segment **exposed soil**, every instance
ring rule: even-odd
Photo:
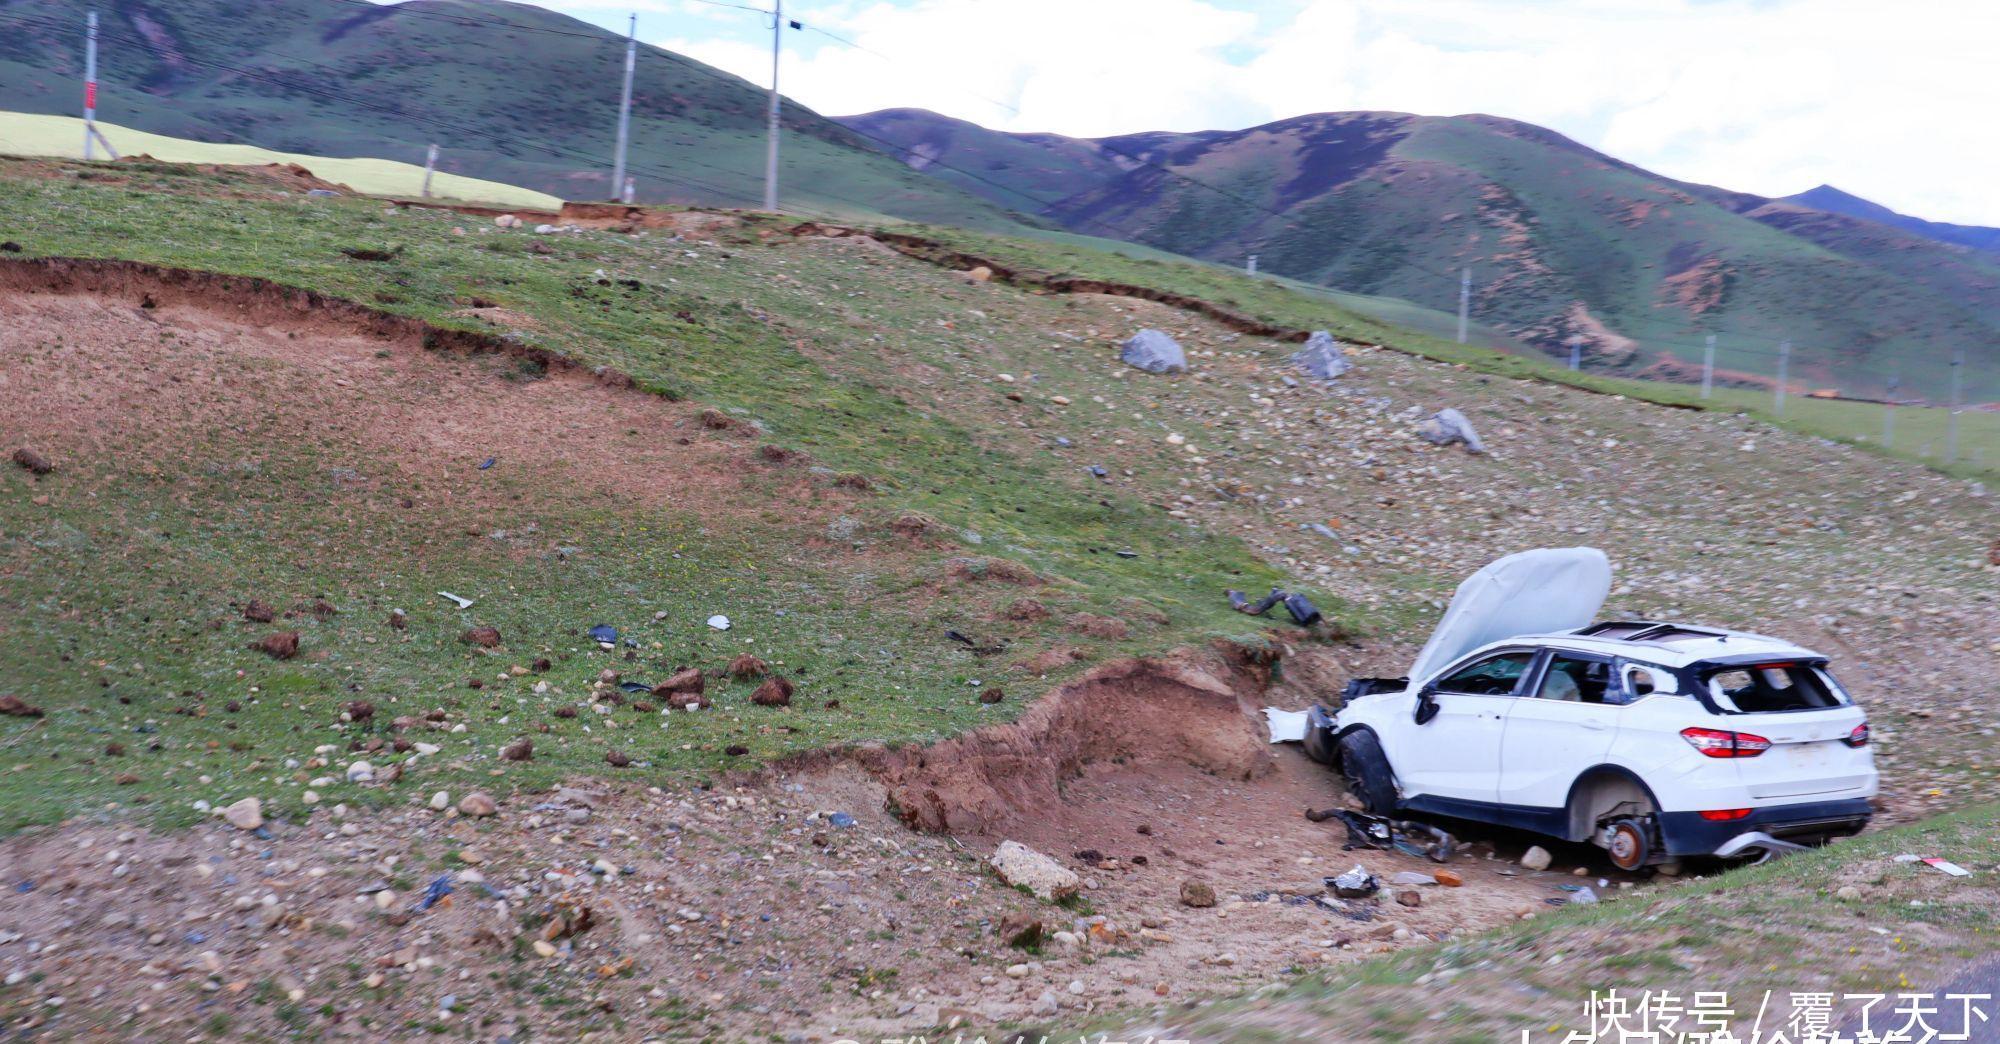
[[[483,1033],[626,1036],[639,1031],[736,1040],[775,1031],[810,1040],[921,1033],[955,1020],[971,1028],[1076,1022],[1098,1009],[1244,988],[1284,973],[1471,931],[1540,909],[1564,874],[1515,872],[1480,843],[1452,863],[1465,887],[1422,886],[1417,907],[1394,902],[1390,875],[1436,867],[1403,853],[1341,852],[1342,827],[1305,821],[1302,810],[1337,803],[1333,776],[1292,749],[1268,747],[1246,709],[1264,696],[1262,668],[1235,658],[1190,657],[1167,663],[1115,664],[1053,694],[1021,722],[874,765],[889,785],[859,769],[870,757],[816,759],[722,791],[589,783],[501,803],[498,815],[467,819],[453,809],[459,793],[381,813],[317,808],[308,822],[266,824],[267,837],[216,824],[168,836],[95,824],[32,832],[5,842],[11,887],[0,909],[0,967],[40,974],[40,993],[64,998],[22,1022],[151,1031],[222,1024],[243,1035],[291,1028],[371,1040],[404,1025],[471,1023]],[[1084,876],[1083,907],[1069,911],[1008,889],[984,869],[983,856],[1005,837],[1046,851]],[[1313,904],[1324,878],[1361,863],[1385,881],[1378,897]],[[944,819],[983,830],[960,838],[909,831],[895,815],[917,789]],[[1050,936],[1038,955],[1008,948],[992,928],[1007,915],[1041,918]],[[1220,901],[1191,910],[1180,899],[1186,881],[1211,885]],[[424,890],[442,879],[455,891],[426,909]],[[558,926],[587,912],[591,926],[564,935]],[[1281,685],[1271,697],[1295,703],[1308,695]],[[1034,745],[1066,737],[1048,757]]]
[[[337,488],[362,494],[409,490],[415,511],[490,505],[512,495],[503,482],[419,482],[447,471],[472,474],[483,461],[572,484],[577,496],[615,498],[638,507],[697,507],[710,515],[753,510],[777,497],[831,517],[852,495],[819,482],[803,468],[757,476],[756,496],[740,495],[750,479],[735,461],[740,447],[696,421],[696,408],[626,387],[615,373],[594,374],[513,342],[438,328],[250,280],[100,262],[0,263],[0,427],[63,466],[86,465],[107,481],[190,444],[240,454],[246,467],[290,448],[322,446]]]

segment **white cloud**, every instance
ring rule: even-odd
[[[1314,111],[1363,108],[1442,114],[1485,112],[1545,125],[1616,156],[1674,177],[1778,196],[1826,181],[1897,208],[1935,219],[2000,224],[1989,172],[2000,167],[2000,137],[1987,133],[2000,93],[1986,50],[2000,35],[2000,6],[1962,0],[1890,5],[1869,0],[941,0],[794,0],[786,14],[861,44],[859,51],[813,34],[786,33],[786,94],[830,115],[915,105],[998,128],[1084,135],[1239,127]],[[756,15],[683,0],[638,0],[642,9],[674,13],[640,21],[646,38],[761,83],[769,76],[768,40]],[[559,1],[547,4],[596,19],[604,4]]]

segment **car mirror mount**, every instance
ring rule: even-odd
[[[1437,716],[1440,707],[1436,699],[1437,690],[1432,686],[1427,685],[1419,690],[1416,701],[1414,716],[1414,721],[1419,725],[1426,724]]]

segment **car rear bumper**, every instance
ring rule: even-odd
[[[1770,806],[1756,809],[1746,818],[1728,821],[1707,821],[1697,812],[1664,812],[1657,816],[1666,852],[1673,857],[1711,855],[1734,838],[1747,833],[1762,832],[1779,840],[1805,844],[1858,833],[1872,817],[1872,807],[1866,797]]]

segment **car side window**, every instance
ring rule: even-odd
[[[1533,659],[1534,653],[1527,651],[1514,651],[1485,658],[1453,672],[1436,683],[1437,691],[1477,695],[1510,695],[1515,691]]]
[[[1538,698],[1560,701],[1593,704],[1604,704],[1612,682],[1612,668],[1610,663],[1601,660],[1557,654],[1552,656],[1537,693]]]

